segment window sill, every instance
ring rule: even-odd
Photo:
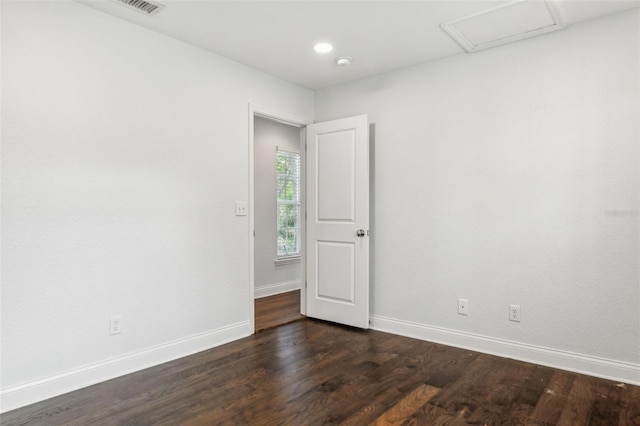
[[[300,263],[301,259],[301,258],[298,254],[297,256],[293,256],[281,257],[275,259],[274,262],[276,266],[289,264]]]

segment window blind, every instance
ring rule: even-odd
[[[300,175],[300,155],[301,154],[278,147],[276,155],[276,165],[277,171],[276,175],[277,213],[277,256],[281,257],[299,255],[300,253]]]

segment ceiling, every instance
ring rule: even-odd
[[[79,0],[83,4],[207,50],[309,89],[314,90],[361,78],[460,54],[468,54],[440,28],[441,24],[511,2],[494,0],[388,1],[278,1],[154,0],[167,6],[159,13],[151,17],[112,0]],[[556,2],[568,26],[573,24],[640,6],[638,1],[592,0],[564,0]],[[329,41],[335,46],[331,53],[323,55],[314,52],[312,47],[318,41]],[[343,55],[353,57],[352,66],[342,67],[335,65],[335,57]]]

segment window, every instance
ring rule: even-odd
[[[277,170],[276,187],[277,207],[277,257],[300,256],[300,155],[301,154],[278,147],[277,152],[276,164]]]

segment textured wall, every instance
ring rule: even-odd
[[[406,321],[630,363],[640,364],[640,299],[638,262],[639,74],[639,26],[637,10],[581,24],[559,32],[500,47],[390,73],[316,92],[316,121],[366,113],[375,125],[376,147],[375,237],[376,253],[372,314]],[[507,321],[508,304],[522,305],[522,323]],[[457,315],[456,304],[458,297],[469,298],[469,316]]]
[[[72,2],[2,2],[2,388],[16,386],[161,345],[249,321],[249,281],[248,218],[234,216],[234,201],[248,201],[248,157],[249,101],[312,120],[313,93],[212,54]],[[108,335],[110,315],[122,314],[124,333],[114,336]]]

